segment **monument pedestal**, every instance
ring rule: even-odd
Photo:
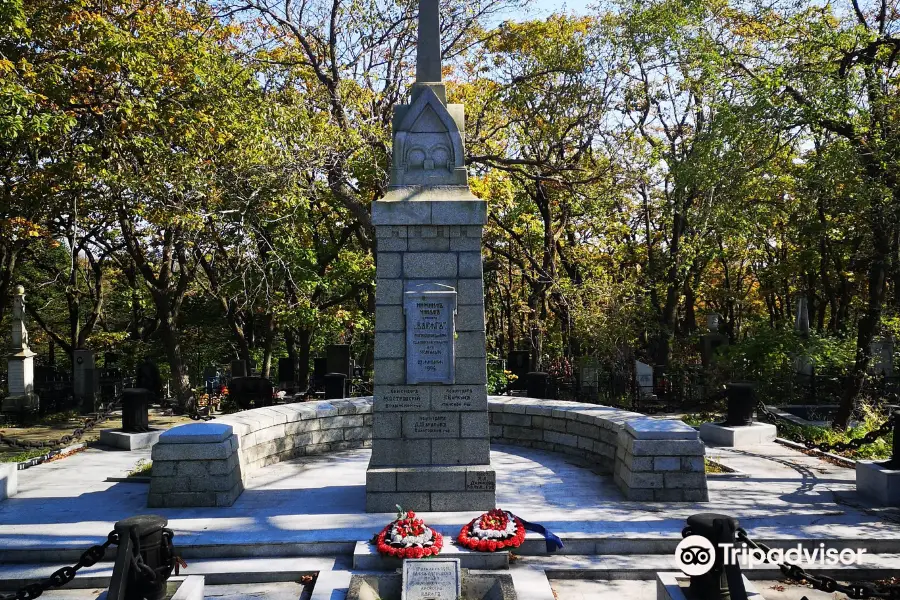
[[[495,507],[495,476],[490,464],[489,426],[487,403],[483,277],[481,247],[487,206],[464,187],[395,189],[372,207],[378,246],[373,432],[372,456],[367,475],[366,512],[394,512],[396,504],[415,511],[489,510]]]
[[[856,486],[859,494],[874,501],[881,506],[893,506],[900,507],[900,468],[895,465],[883,462],[865,461],[856,461]]]
[[[17,413],[30,412],[37,412],[39,408],[39,397],[34,392],[34,376],[33,357],[37,355],[28,348],[24,348],[8,357],[8,384],[9,396],[4,397],[0,411]]]

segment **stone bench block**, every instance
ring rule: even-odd
[[[18,480],[18,467],[17,463],[0,463],[0,501],[15,496],[17,492]]]

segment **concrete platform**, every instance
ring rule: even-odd
[[[708,444],[725,447],[744,448],[752,448],[767,443],[773,442],[777,436],[777,426],[767,423],[755,422],[749,426],[729,426],[722,424],[707,423],[701,424],[699,430],[701,439]]]
[[[439,555],[440,558],[452,558],[459,559],[461,568],[488,570],[509,569],[509,552],[475,552],[457,545],[454,541],[445,535],[443,546]],[[402,560],[396,558],[381,556],[374,545],[368,542],[357,542],[353,554],[353,568],[358,570],[375,571],[389,571],[402,567]]]
[[[863,496],[873,500],[882,506],[900,507],[900,469],[888,467],[883,462],[863,461],[856,461],[856,482],[858,492]]]
[[[125,432],[120,429],[105,429],[100,432],[99,443],[105,445],[130,451],[152,447],[158,440],[164,430],[154,430],[139,433]]]
[[[566,546],[559,554],[669,554],[675,550],[687,517],[700,511],[733,514],[756,540],[781,548],[801,542],[815,548],[821,540],[839,547],[866,548],[870,554],[900,552],[900,524],[856,495],[855,473],[777,444],[764,444],[752,450],[706,448],[711,459],[748,474],[746,479],[709,479],[709,503],[626,502],[610,478],[569,457],[527,448],[494,445],[491,459],[496,469],[498,505],[532,522],[541,523],[562,538]],[[246,492],[229,508],[157,509],[176,533],[175,544],[189,562],[201,558],[337,556],[351,557],[358,541],[371,539],[394,515],[390,513],[365,514],[365,474],[370,451],[353,450],[329,455],[291,460],[261,469],[249,480]],[[116,520],[146,512],[147,484],[106,482],[107,477],[125,476],[149,450],[126,452],[93,447],[66,460],[43,464],[19,473],[19,494],[0,504],[0,562],[55,563],[75,562],[86,547],[104,540]],[[426,513],[427,523],[449,537],[455,536],[463,524],[477,516],[477,512]],[[531,532],[517,554],[540,556],[546,553],[543,537]]]

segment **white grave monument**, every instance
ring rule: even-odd
[[[439,0],[421,0],[419,14],[417,75],[409,104],[396,107],[393,122],[393,161],[389,191],[384,198],[373,203],[372,216],[377,238],[373,444],[366,485],[366,511],[394,513],[396,504],[415,511],[487,510],[495,507],[495,474],[490,464],[489,431],[487,405],[482,235],[487,213],[486,203],[470,193],[464,161],[464,113],[462,105],[448,105],[441,73]]]
[[[28,346],[28,334],[25,324],[25,290],[21,285],[16,287],[13,299],[12,316],[11,348],[12,352],[8,358],[8,397],[3,400],[2,411],[16,412],[37,410],[39,401],[34,392],[34,375],[33,358],[36,354]]]

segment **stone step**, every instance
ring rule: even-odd
[[[352,556],[360,541],[274,542],[265,539],[254,539],[252,532],[248,532],[241,543],[201,544],[182,544],[176,535],[175,545],[180,555],[188,559],[226,559],[272,557],[303,557]],[[654,555],[671,556],[682,538],[679,530],[666,535],[625,535],[611,528],[607,531],[562,537],[565,547],[553,556],[593,557],[614,557],[622,555]],[[823,542],[834,548],[864,549],[871,554],[900,554],[900,538],[872,537],[841,537],[826,539],[819,535],[801,536],[792,531],[790,535],[775,538],[768,536],[753,536],[756,541],[777,548],[791,548],[800,543],[806,548],[816,548]],[[60,546],[37,548],[0,549],[0,564],[11,563],[58,563],[75,563],[93,540],[82,538],[72,542],[72,547]],[[514,552],[518,555],[539,557],[547,555],[544,537],[536,533],[528,533],[524,544]],[[113,561],[115,548],[109,548],[105,560]]]
[[[645,580],[655,579],[657,572],[678,570],[673,555],[653,555],[594,556],[519,556],[511,564],[510,571],[523,568],[543,570],[549,579]],[[867,554],[863,556],[863,564],[835,567],[829,567],[797,561],[799,565],[811,573],[829,576],[841,581],[877,580],[895,576],[900,570],[900,554]],[[744,563],[742,569],[747,578],[755,580],[784,578],[779,569],[773,565],[755,566],[751,569]]]
[[[308,557],[289,557],[277,558],[265,557],[238,559],[200,559],[188,560],[188,568],[181,570],[180,577],[191,575],[203,575],[207,585],[276,582],[297,582],[301,576],[348,566],[343,559]],[[1,564],[0,569],[0,590],[6,591],[15,590],[25,585],[46,579],[64,564]],[[93,566],[80,569],[72,582],[65,587],[74,589],[108,588],[113,569],[113,562],[100,562]]]
[[[476,552],[456,545],[454,541],[444,537],[444,544],[439,556],[447,558],[458,558],[462,568],[484,570],[500,570],[509,568],[509,552]],[[384,571],[396,569],[402,567],[402,561],[396,558],[383,556],[378,553],[374,545],[368,542],[358,542],[353,553],[353,568],[358,570],[375,571]]]
[[[298,582],[301,576],[320,572],[311,600],[330,600],[332,591],[346,589],[353,571],[345,558],[286,557],[282,558],[261,557],[246,559],[200,559],[188,561],[188,568],[172,580],[178,580],[190,575],[203,575],[207,585],[232,585],[257,583]],[[548,598],[545,580],[595,580],[612,581],[633,580],[654,581],[657,572],[675,571],[673,557],[656,555],[600,556],[559,556],[517,557],[508,568],[517,589],[528,589],[535,600]],[[863,565],[834,568],[804,565],[809,572],[833,577],[839,581],[869,581],[888,578],[900,571],[900,554],[866,555]],[[45,579],[62,565],[32,564],[2,564],[0,568],[0,591],[11,591],[33,582]],[[74,581],[67,585],[66,589],[108,588],[113,566],[110,561],[80,570]],[[777,568],[767,566],[744,570],[745,576],[752,580],[782,580],[782,575]],[[493,569],[472,569],[476,572],[489,571]]]

